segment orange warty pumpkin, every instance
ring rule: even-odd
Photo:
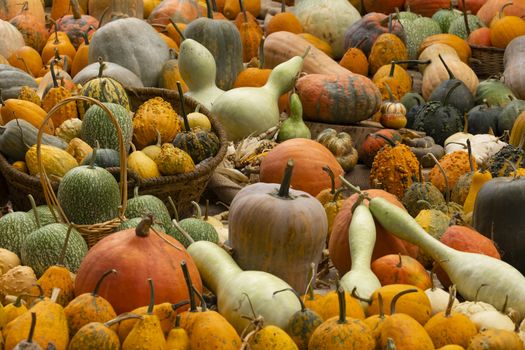
[[[202,293],[202,283],[196,266],[182,244],[172,237],[161,232],[157,235],[150,227],[153,221],[153,217],[148,217],[140,223],[138,227],[117,232],[110,235],[101,240],[89,250],[78,271],[75,283],[75,295],[91,292],[102,274],[110,269],[114,269],[118,272],[109,276],[99,290],[99,295],[111,303],[117,314],[123,313],[148,304],[149,298],[149,291],[145,288],[136,288],[148,278],[155,280],[155,301],[158,305],[164,302],[177,303],[189,298],[180,264],[182,260],[186,261],[194,286]]]
[[[331,168],[335,175],[337,186],[341,185],[338,176],[345,173],[333,155],[326,147],[315,141],[308,139],[296,138],[283,142],[271,150],[262,160],[260,168],[260,181],[270,183],[280,183],[284,173],[284,170],[289,159],[295,160],[295,167],[291,182],[293,188],[307,192],[315,197],[322,190],[330,186],[331,182],[330,178],[326,175],[322,168],[327,165]]]

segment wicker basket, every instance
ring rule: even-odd
[[[472,57],[471,66],[472,68],[479,78],[483,79],[500,74],[502,73],[504,69],[503,58],[505,50],[500,48],[479,46],[474,45],[470,45],[472,52]]]
[[[182,217],[190,215],[192,210],[191,201],[198,201],[215,169],[223,159],[226,153],[227,143],[225,132],[223,128],[216,119],[205,108],[201,107],[200,112],[208,116],[212,124],[213,129],[220,141],[220,149],[214,157],[199,163],[194,171],[190,173],[171,176],[165,176],[153,179],[141,179],[132,171],[128,171],[128,192],[132,192],[132,188],[137,185],[141,188],[139,193],[155,195],[168,204],[168,196],[171,196],[175,203],[180,216]],[[38,205],[46,202],[39,178],[21,172],[12,166],[0,152],[0,172],[5,178],[9,191],[9,197],[15,210],[28,210],[32,207],[27,197],[28,193],[33,195]],[[133,110],[137,109],[139,105],[151,98],[159,96],[171,103],[175,110],[180,112],[179,94],[175,91],[155,88],[140,88],[134,89],[126,89]],[[186,112],[192,110],[197,106],[196,101],[185,97]],[[120,168],[109,168],[108,170],[119,180]],[[58,181],[51,180],[50,184],[56,193],[58,187]]]

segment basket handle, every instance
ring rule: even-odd
[[[99,101],[90,97],[78,95],[69,97],[62,100],[53,107],[47,114],[39,128],[37,136],[37,165],[38,165],[40,181],[42,185],[46,202],[51,211],[57,210],[65,223],[70,223],[60,205],[53,188],[50,180],[46,172],[42,159],[41,145],[44,128],[53,114],[57,112],[61,107],[71,102],[82,101],[94,104],[100,107],[110,119],[117,131],[120,157],[120,180],[121,204],[119,208],[119,218],[123,218],[127,203],[127,152],[124,145],[124,140],[120,126],[111,110],[105,105]]]

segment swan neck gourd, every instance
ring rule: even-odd
[[[356,207],[352,216],[352,220],[349,227],[349,244],[352,261],[351,270],[357,270],[365,268],[370,269],[373,250],[376,240],[376,230],[372,215],[369,209],[363,204],[361,204]]]
[[[287,91],[291,90],[295,83],[296,79],[302,68],[303,64],[303,57],[296,56],[291,58],[291,59],[276,66],[271,72],[267,82],[263,87],[274,95],[276,99]]]

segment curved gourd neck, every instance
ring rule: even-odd
[[[276,97],[276,99],[287,91],[291,90],[295,83],[296,79],[302,68],[303,63],[303,59],[299,56],[295,56],[289,60],[280,64],[273,69],[270,75],[266,84],[262,88],[266,90]]]

